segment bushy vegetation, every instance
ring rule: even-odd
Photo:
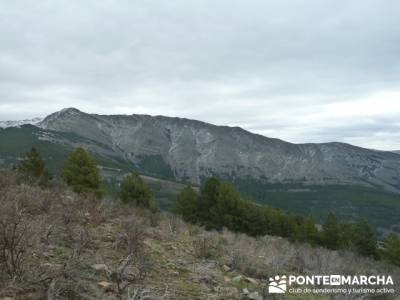
[[[156,209],[153,198],[153,194],[150,188],[137,173],[132,173],[122,179],[119,195],[120,198],[123,203],[128,203],[133,204],[136,206],[153,209]]]
[[[234,232],[244,233],[254,237],[267,235],[284,237],[293,242],[307,243],[313,246],[322,246],[329,249],[338,250],[347,249],[362,255],[374,258],[381,258],[395,265],[399,265],[400,241],[396,235],[392,234],[387,237],[379,249],[375,232],[365,219],[356,223],[344,222],[338,220],[334,213],[329,214],[322,226],[318,227],[313,217],[287,214],[278,209],[258,204],[243,198],[235,188],[229,182],[222,182],[214,177],[205,180],[198,194],[192,187],[188,186],[181,191],[176,200],[175,213],[181,216],[184,221],[205,227],[208,230],[216,230],[221,231],[224,227]],[[88,200],[102,196],[101,177],[95,159],[86,151],[82,148],[78,148],[71,152],[64,164],[62,178],[76,193],[84,195]],[[123,178],[117,194],[122,203],[146,209],[153,212],[157,211],[152,191],[137,173],[131,173]],[[48,184],[51,177],[40,154],[36,149],[32,148],[17,168],[23,182],[42,185],[44,179]],[[90,214],[93,218],[93,222],[100,224],[104,219],[104,214],[93,205]],[[140,232],[135,232],[127,236],[128,241],[140,236]],[[20,254],[11,256],[19,258],[23,256],[21,251],[17,250]],[[20,217],[26,211],[22,211],[15,214]],[[18,270],[18,260],[12,264]],[[16,227],[25,226],[24,223],[17,223]],[[21,271],[13,271],[17,277]],[[47,203],[39,208],[45,210]],[[65,214],[62,218],[68,218],[69,214]],[[41,180],[31,181],[32,177]],[[131,241],[128,247],[133,249]],[[171,223],[171,230],[175,226]],[[5,267],[9,268],[8,261]]]
[[[394,234],[392,233],[388,235],[384,241],[383,249],[382,254],[383,259],[384,259],[400,267],[400,239]]]
[[[47,169],[54,174],[59,174],[63,166],[63,163],[73,149],[68,144],[74,145],[87,143],[87,139],[81,137],[73,133],[67,132],[58,132],[52,131],[51,135],[55,140],[68,141],[68,143],[54,143],[42,138],[44,136],[48,136],[49,132],[32,125],[23,125],[20,127],[11,127],[0,130],[0,160],[3,160],[4,166],[8,166],[18,164],[19,160],[33,147],[38,151],[45,160]],[[129,172],[133,168],[121,158],[106,156],[102,156],[94,154],[97,162],[106,167],[117,168]],[[90,141],[97,146],[106,147],[107,146]]]
[[[46,169],[45,164],[41,156],[34,146],[29,152],[27,152],[22,162],[18,165],[18,169],[27,179],[32,180],[39,180],[43,184],[47,183],[51,178],[50,172]]]
[[[232,231],[245,233],[252,236],[258,236],[271,235],[285,237],[292,241],[322,246],[331,250],[348,249],[363,255],[375,258],[383,257],[396,264],[396,254],[399,248],[394,236],[390,236],[385,246],[379,253],[377,239],[374,231],[365,219],[355,223],[339,222],[334,213],[330,213],[320,230],[311,216],[289,215],[277,209],[260,205],[242,198],[230,183],[220,181],[213,177],[206,180],[198,194],[189,186],[184,189],[177,198],[175,210],[186,221],[201,225],[208,229],[220,230],[224,227]]]
[[[235,188],[229,182],[222,182],[214,176],[204,181],[199,193],[195,192],[192,187],[188,186],[181,191],[176,200],[175,213],[182,216],[184,221],[204,226],[208,230],[216,229],[220,231],[224,228],[237,232],[245,233],[252,236],[260,236],[269,235],[285,237],[294,242],[308,243],[314,246],[322,246],[331,250],[348,249],[354,251],[362,255],[377,258],[382,258],[398,266],[399,239],[394,235],[388,236],[379,251],[375,232],[365,219],[356,223],[340,222],[334,213],[330,213],[319,231],[313,216],[289,215],[278,209],[258,204],[243,198]],[[95,159],[82,148],[78,148],[71,152],[64,164],[62,172],[62,179],[72,188],[74,192],[87,195],[92,194],[98,197],[102,195],[101,178]],[[152,191],[137,173],[131,173],[123,178],[117,193],[123,203],[155,211],[157,210]],[[47,182],[51,177],[38,151],[33,147],[26,155],[23,161],[19,164],[18,169],[27,181],[33,178],[39,179],[39,183]]]
[[[71,186],[76,193],[82,193],[80,194],[88,193],[101,194],[101,178],[98,170],[97,165],[93,157],[82,148],[80,147],[72,151],[65,162],[62,171],[62,176],[63,180],[67,183],[67,185]]]
[[[79,194],[89,195],[91,194],[99,197],[104,195],[104,189],[102,185],[102,180],[95,158],[84,149],[79,147],[71,152],[65,161],[61,173],[61,177],[65,183],[73,189],[73,191]],[[138,173],[131,173],[123,178],[120,184],[114,184],[115,189],[114,193],[123,203],[156,211],[158,210],[151,188],[145,183]],[[25,181],[30,181],[35,180],[41,184],[48,183],[52,176],[45,166],[45,164],[39,152],[33,147],[25,156],[24,160],[17,166],[17,168]]]
[[[382,227],[389,228],[394,224],[398,224],[400,212],[400,194],[388,192],[378,187],[373,188],[369,187],[353,185],[323,185],[321,186],[289,182],[283,183],[269,183],[250,178],[245,179],[233,178],[231,180],[243,196],[244,195],[256,199],[259,203],[282,209],[286,212],[305,215],[310,214],[315,218],[316,222],[323,223],[330,212],[334,212],[338,219],[343,220],[353,220],[355,215],[363,216],[368,219],[369,223],[375,228]]]
[[[145,253],[141,252],[143,245],[144,227],[136,226],[137,220],[134,207],[114,207],[92,194],[77,194],[70,190],[60,181],[56,179],[46,186],[41,185],[37,182],[28,180],[19,172],[0,170],[0,298],[25,299],[105,299],[104,293],[94,284],[84,283],[87,278],[93,278],[93,269],[100,265],[93,259],[102,259],[101,267],[104,274],[99,279],[99,283],[109,281],[116,299],[130,299],[126,295],[129,287],[144,280],[150,269]],[[99,245],[99,238],[107,239],[106,234],[103,238],[103,225],[110,220],[111,212],[125,225],[123,230],[117,225],[107,249],[118,243],[118,251],[109,253]],[[120,235],[125,239],[120,242]]]
[[[175,215],[152,213],[148,210],[91,194],[76,193],[57,178],[44,186],[20,177],[20,172],[0,169],[0,299],[162,299],[168,300],[189,299],[242,299],[248,297],[242,292],[244,288],[257,292],[267,300],[269,295],[264,293],[270,274],[391,274],[397,283],[400,278],[399,268],[345,250],[334,251],[301,243],[291,243],[288,239],[270,236],[254,237],[245,234],[222,229],[205,231],[202,227],[185,222]],[[182,194],[181,202],[183,209],[192,210],[198,224],[206,224],[210,229],[227,227],[223,224],[244,223],[226,209],[225,204],[232,211],[254,207],[253,203],[244,201],[230,186],[213,179],[207,186],[202,188],[200,195],[188,187]],[[201,205],[201,214],[197,214],[183,200],[189,198],[196,204],[201,195],[210,205],[211,218],[204,222],[206,207]],[[387,261],[398,258],[398,239],[389,236],[384,246]],[[306,236],[313,236],[315,232],[312,218],[300,219],[293,217],[292,222],[301,224]],[[259,220],[251,224],[272,224],[269,230],[279,230],[278,221]],[[280,215],[283,221],[286,216],[280,211],[269,208],[271,216]],[[249,217],[259,216],[255,209],[249,213]],[[348,299],[358,299],[359,295],[349,295]],[[214,224],[219,214],[223,218]],[[397,299],[397,293],[387,299]],[[219,205],[212,205],[213,201],[217,201]],[[231,227],[238,232],[241,228]],[[235,200],[230,204],[230,196]]]
[[[390,193],[378,188],[374,189],[360,186],[333,185],[327,186],[315,186],[290,182],[278,183],[268,183],[266,179],[258,180],[250,178],[232,177],[230,180],[242,195],[252,197],[258,202],[295,214],[312,215],[316,223],[323,224],[329,212],[333,211],[339,220],[351,220],[358,216],[364,216],[372,226],[378,229],[379,238],[384,237],[386,229],[397,230],[394,224],[398,224],[400,212],[400,194]],[[46,162],[46,167],[55,177],[60,175],[63,163],[73,149],[69,145],[91,145],[109,150],[109,145],[100,144],[72,133],[48,131],[29,125],[24,125],[19,128],[12,128],[0,129],[0,165],[5,166],[17,165],[25,155],[34,146]],[[139,168],[141,174],[148,174],[156,177],[175,178],[167,166],[159,157],[147,155],[140,158],[136,167],[121,157],[92,153],[92,155],[101,166],[121,170],[121,173],[132,172],[135,168]],[[167,195],[158,193],[152,182],[147,182],[151,187],[159,205],[162,209],[171,210],[176,198],[176,191]],[[53,143],[42,137],[50,135],[56,140],[63,141],[68,141],[68,143]],[[115,192],[113,196],[118,194],[119,187],[117,183],[114,191],[110,191],[113,187],[105,186],[107,193]]]

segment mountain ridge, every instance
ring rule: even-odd
[[[31,120],[38,120],[36,124],[31,124],[42,128],[46,128],[45,120],[49,117],[54,115],[55,116],[61,113],[79,113],[96,117],[128,117],[126,118],[138,116],[140,117],[157,118],[162,118],[187,122],[191,122],[213,127],[232,129],[237,129],[255,136],[258,136],[266,139],[278,141],[294,145],[324,145],[335,144],[346,145],[357,148],[379,152],[400,154],[400,150],[384,150],[371,148],[367,148],[355,145],[348,143],[336,141],[324,142],[311,142],[297,143],[291,142],[278,138],[274,138],[263,135],[259,133],[252,132],[239,126],[219,125],[204,121],[196,119],[192,119],[185,117],[169,116],[161,115],[139,114],[105,114],[87,113],[73,107],[69,107],[60,110],[47,116],[43,118],[35,118]]]
[[[24,125],[30,124],[32,125],[36,125],[42,121],[44,119],[40,117],[35,117],[37,118],[18,120],[7,120],[1,121],[0,119],[0,128],[18,127]]]
[[[352,221],[366,218],[383,234],[387,231],[400,232],[399,158],[399,154],[371,150],[336,142],[324,144],[294,144],[253,134],[240,128],[214,125],[188,119],[134,115],[122,116],[92,115],[69,109],[49,115],[41,124],[0,129],[0,167],[16,166],[31,147],[37,148],[52,174],[60,174],[63,163],[73,149],[81,145],[92,153],[101,170],[105,186],[112,192],[120,177],[132,171],[158,179],[153,184],[160,207],[169,211],[174,205],[177,191],[174,182],[180,182],[180,187],[189,183],[197,185],[207,177],[215,175],[221,179],[231,181],[242,195],[248,199],[293,213],[314,216],[319,223],[325,220],[329,212],[335,212],[340,219]],[[159,178],[167,180],[161,189]]]
[[[391,152],[367,149],[340,142],[296,144],[250,132],[239,127],[219,126],[201,121],[175,117],[140,115],[105,115],[85,113],[75,108],[67,108],[48,116],[37,125],[43,129],[64,132],[70,132],[109,146],[116,155],[135,165],[139,165],[149,159],[157,160],[169,168],[174,178],[200,184],[202,178],[214,175],[231,179],[249,177],[266,182],[288,182],[308,184],[356,184],[370,186],[381,186],[390,191],[400,192],[400,155]]]

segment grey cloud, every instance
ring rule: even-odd
[[[382,148],[400,147],[400,142],[387,141],[397,127],[393,125],[394,119],[382,121],[389,114],[342,117],[340,111],[332,112],[334,121],[316,117],[320,113],[329,115],[329,104],[367,100],[377,93],[389,91],[400,94],[398,83],[400,72],[400,29],[398,15],[400,3],[392,0],[338,1],[297,0],[271,1],[254,0],[248,1],[223,0],[219,1],[198,0],[146,1],[17,1],[2,3],[0,13],[0,119],[22,118],[45,115],[66,106],[75,106],[88,112],[107,113],[145,113],[189,117],[219,124],[236,125],[264,134],[297,142],[323,142],[332,139],[365,145],[374,143]],[[394,104],[393,113],[400,114],[400,108]]]

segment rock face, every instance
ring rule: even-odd
[[[391,191],[400,192],[400,155],[392,152],[376,151],[341,143],[309,144],[295,144],[254,134],[237,127],[217,126],[193,120],[160,116],[138,115],[105,115],[87,114],[73,108],[68,108],[50,115],[38,124],[41,128],[56,131],[74,133],[96,143],[97,147],[94,151],[102,151],[110,153],[136,165],[150,159],[168,168],[176,179],[199,183],[203,177],[214,175],[229,178],[251,178],[268,182],[283,182],[311,184],[358,184],[371,186],[380,185]]]

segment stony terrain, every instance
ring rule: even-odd
[[[273,182],[313,184],[358,184],[372,187],[378,185],[390,191],[400,192],[400,155],[392,152],[375,151],[341,143],[311,144],[294,144],[251,133],[237,127],[217,126],[192,120],[159,116],[137,115],[97,115],[84,113],[76,109],[70,108],[52,114],[39,123],[40,128],[62,132],[70,132],[87,139],[87,145],[93,151],[107,155],[117,156],[135,165],[147,164],[149,160],[158,164],[156,172],[169,172],[178,180],[188,180],[198,184],[203,177],[213,175],[229,178],[252,178],[262,181]]]
[[[21,260],[7,268],[3,264],[0,270],[0,299],[113,299],[143,300],[156,299],[186,300],[195,299],[344,299],[341,294],[335,297],[311,296],[291,296],[273,297],[266,292],[266,283],[269,277],[279,274],[388,274],[393,276],[397,290],[400,279],[400,269],[346,252],[331,251],[306,245],[291,244],[287,240],[269,236],[254,238],[229,232],[207,232],[202,228],[184,223],[178,218],[171,215],[155,214],[129,206],[123,206],[109,199],[84,198],[73,193],[60,183],[43,188],[33,184],[21,183],[13,172],[2,170],[0,174],[0,235],[2,242],[16,237],[18,241],[13,248],[16,253],[21,253]],[[398,299],[399,294],[393,294],[383,299]],[[356,294],[345,299],[361,299]],[[0,251],[0,264],[4,261]]]

